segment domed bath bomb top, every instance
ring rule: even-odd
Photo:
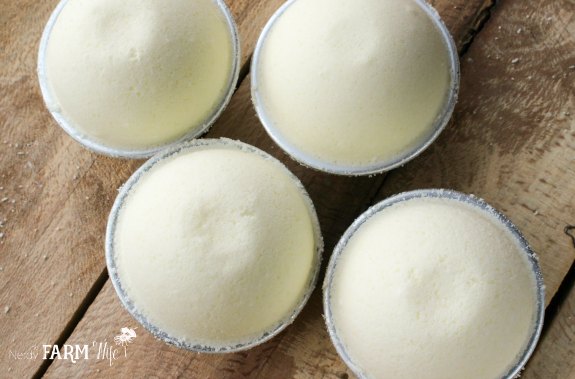
[[[46,103],[50,110],[62,116],[78,135],[110,149],[127,150],[144,150],[169,143],[186,135],[202,132],[210,118],[222,104],[232,87],[235,61],[235,35],[223,9],[218,2],[211,0],[68,0],[63,6],[54,23],[49,35],[45,55],[45,73],[50,96]]]
[[[262,36],[254,70],[257,81],[255,90],[255,102],[264,123],[296,159],[313,166],[322,166],[313,160],[329,165],[364,166],[392,160],[408,153],[429,139],[434,132],[448,100],[455,68],[451,66],[449,41],[439,28],[440,22],[432,18],[430,9],[425,10],[420,2],[412,0],[296,0],[284,9],[270,25],[268,31]]]
[[[537,307],[537,282],[531,263],[515,237],[499,219],[474,206],[452,199],[422,197],[399,202],[389,206],[376,213],[357,229],[341,252],[333,272],[330,303],[334,328],[350,360],[369,378],[419,378],[438,379],[461,378],[499,378],[506,374],[520,358],[534,332]]]
[[[308,295],[317,273],[318,261],[318,247],[321,243],[315,212],[303,188],[282,164],[270,157],[230,143],[211,143],[196,146],[161,160],[143,173],[128,191],[118,211],[112,238],[113,256],[119,284],[136,312],[142,315],[149,323],[172,339],[203,350],[223,350],[249,344],[276,330],[282,323],[291,322],[294,312]]]

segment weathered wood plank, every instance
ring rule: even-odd
[[[45,109],[37,83],[36,70],[37,51],[42,30],[57,0],[43,1],[20,0],[2,3],[0,15],[0,224],[0,350],[0,376],[27,377],[37,371],[43,360],[16,360],[10,358],[9,353],[23,352],[35,345],[55,343],[66,328],[76,323],[74,313],[79,309],[104,269],[103,243],[106,219],[118,188],[141,163],[98,156],[84,149],[68,137],[55,123]],[[242,65],[246,67],[258,32],[281,1],[262,1],[235,0],[228,2],[242,37]]]
[[[470,1],[462,0],[443,1],[439,0],[430,0],[429,3],[435,8],[445,21],[453,37],[456,44],[460,49],[465,47],[469,44],[479,28],[487,18],[489,11],[495,2],[495,0]]]
[[[350,374],[337,356],[327,336],[321,314],[321,292],[316,290],[304,312],[288,330],[271,341],[247,352],[222,356],[201,356],[173,348],[155,340],[140,327],[137,342],[129,346],[128,358],[117,362],[111,367],[106,363],[90,361],[79,362],[73,365],[63,361],[55,361],[47,372],[48,377],[71,377],[90,374],[143,376],[154,375],[161,377],[183,376],[202,377],[312,377],[343,377]],[[382,182],[383,176],[368,178],[348,178],[318,173],[300,166],[288,158],[278,149],[264,132],[255,115],[249,96],[249,81],[245,80],[234,97],[227,111],[210,132],[207,137],[223,136],[242,140],[264,149],[284,162],[303,182],[315,203],[326,242],[326,259],[341,234],[354,218],[367,206]],[[121,327],[136,324],[121,307],[110,284],[108,282],[70,338],[67,343],[88,343],[95,339],[111,339]],[[482,1],[436,1],[436,6],[451,29],[467,34],[464,23],[475,22],[474,14],[481,14],[486,3]]]
[[[562,297],[553,319],[549,320],[545,326],[541,340],[538,347],[527,366],[522,379],[575,378],[575,276],[575,270],[572,269],[570,278],[561,286],[567,291],[565,297]]]

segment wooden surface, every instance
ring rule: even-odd
[[[228,0],[238,25],[243,46],[241,83],[228,108],[206,137],[226,136],[254,144],[284,161],[306,186],[316,206],[326,242],[325,261],[345,228],[369,205],[390,194],[414,188],[443,186],[477,194],[505,212],[521,228],[540,256],[550,301],[563,281],[560,292],[550,308],[542,341],[523,376],[535,378],[575,378],[575,338],[573,274],[564,279],[575,258],[575,247],[563,231],[566,224],[575,224],[575,92],[575,4],[568,0],[542,1],[502,0],[498,2],[474,0],[436,0],[432,2],[448,26],[463,55],[461,95],[451,124],[433,146],[416,160],[384,177],[344,178],[308,170],[288,159],[268,138],[255,115],[249,96],[248,59],[263,25],[282,0]],[[137,339],[111,367],[106,360],[70,361],[16,360],[9,357],[9,351],[25,351],[33,345],[88,343],[107,340],[109,344],[122,326],[138,326],[121,307],[105,272],[103,241],[106,218],[118,188],[141,163],[98,156],[81,148],[61,131],[45,110],[38,89],[35,71],[37,47],[41,31],[56,1],[0,1],[0,219],[0,268],[0,377],[27,377],[45,372],[48,377],[104,377],[131,376],[182,377],[344,378],[352,374],[337,356],[328,339],[322,319],[321,294],[318,288],[296,322],[273,340],[249,351],[225,356],[207,356],[181,351],[155,340],[140,327]]]

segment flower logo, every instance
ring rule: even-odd
[[[115,340],[116,345],[120,345],[124,347],[133,342],[133,339],[137,337],[135,330],[131,328],[130,328],[125,327],[121,328],[121,332],[122,333],[114,337],[114,342]]]

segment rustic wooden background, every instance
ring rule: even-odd
[[[481,196],[508,215],[517,224],[539,254],[547,288],[549,306],[543,337],[524,373],[524,378],[575,378],[575,271],[571,269],[575,256],[575,243],[564,231],[566,226],[575,224],[575,6],[574,0],[432,0],[452,33],[460,51],[462,75],[460,99],[451,122],[438,141],[413,162],[384,176],[348,178],[318,173],[295,164],[272,143],[257,120],[249,98],[249,60],[256,40],[264,24],[283,0],[227,0],[239,26],[242,43],[242,72],[233,101],[206,137],[229,137],[256,145],[282,160],[302,181],[315,201],[326,243],[324,262],[347,225],[371,204],[394,193],[415,188],[438,187],[451,188]],[[352,375],[338,357],[329,340],[323,322],[319,287],[296,322],[273,340],[251,350],[231,355],[207,356],[179,350],[155,340],[140,326],[136,341],[128,347],[128,357],[116,360],[111,367],[106,360],[81,360],[74,364],[66,360],[14,359],[9,352],[23,352],[38,344],[87,344],[94,340],[111,342],[121,327],[138,325],[121,306],[108,279],[104,258],[105,222],[118,188],[143,161],[128,161],[99,156],[80,147],[57,126],[43,106],[35,71],[40,34],[57,0],[0,0],[0,377],[118,377],[279,378],[346,378]]]

